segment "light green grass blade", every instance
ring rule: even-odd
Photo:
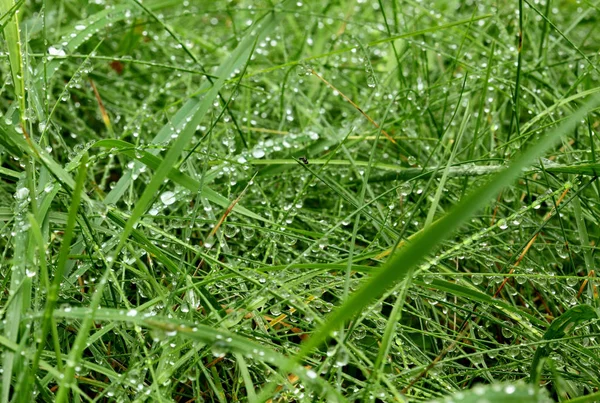
[[[56,307],[57,302],[61,285],[64,279],[72,239],[74,238],[78,212],[87,172],[87,163],[88,159],[87,155],[82,158],[69,209],[67,221],[59,253],[53,280],[47,293],[47,299],[41,326],[41,331],[40,342],[32,362],[31,383],[34,384],[35,371],[38,366],[44,346],[45,341],[51,326],[53,312]]]
[[[467,124],[469,120],[468,108],[466,108],[465,114],[462,119],[460,128],[453,147],[452,147],[448,161],[444,169],[435,194],[426,218],[425,225],[426,226],[430,225],[433,221],[435,214],[439,205],[442,194],[447,181],[450,169],[456,155],[456,153],[460,145],[461,140]]]
[[[20,123],[23,129],[25,128],[25,121],[24,116],[26,112],[25,95],[25,82],[20,29],[19,25],[18,10],[15,9],[15,2],[12,0],[0,0],[0,15],[10,14],[11,16],[4,28],[4,35],[8,48],[8,53],[13,83],[15,90],[15,95],[19,106],[20,118]]]
[[[30,262],[28,262],[29,226],[27,218],[28,196],[26,198],[19,200],[15,207],[14,215],[16,220],[14,224],[14,235],[11,241],[13,245],[14,251],[13,259],[10,263],[10,282],[9,291],[12,296],[5,307],[6,311],[5,319],[4,335],[6,339],[12,342],[17,342],[21,329],[21,320],[23,313],[23,302],[30,297],[24,295],[26,289],[25,284],[29,280],[26,274],[26,268]],[[17,376],[21,368],[22,357],[18,354],[7,352],[3,355],[2,364],[2,387],[1,402],[9,402],[9,394],[13,375]],[[17,192],[25,188],[21,186]]]
[[[116,321],[134,324],[165,333],[178,335],[196,342],[204,343],[226,353],[241,354],[245,357],[264,362],[279,368],[284,372],[289,372],[298,376],[303,382],[329,398],[339,402],[347,401],[336,390],[323,379],[319,377],[312,371],[308,370],[291,359],[268,347],[231,332],[196,323],[191,323],[138,312],[125,312],[121,310],[104,308],[95,312],[95,320],[112,322]],[[54,316],[58,318],[77,319],[85,319],[89,314],[89,308],[72,308],[67,311],[63,310],[54,310]]]
[[[351,318],[392,285],[397,283],[411,274],[414,267],[425,257],[434,250],[436,246],[454,232],[501,190],[521,174],[523,169],[532,163],[559,140],[561,135],[573,130],[580,121],[592,110],[597,106],[600,99],[595,97],[575,112],[569,119],[533,144],[514,160],[508,168],[492,177],[489,181],[467,196],[444,216],[416,235],[411,242],[402,248],[384,264],[380,271],[350,297],[346,302],[327,317],[326,321],[309,339],[303,346],[298,357],[304,357],[328,338],[331,330],[341,325]]]
[[[565,400],[564,403],[590,403],[597,402],[600,397],[600,392],[596,392],[585,396],[578,397],[573,399]]]

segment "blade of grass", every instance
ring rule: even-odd
[[[312,350],[321,344],[329,337],[330,329],[335,329],[351,318],[374,299],[382,294],[388,287],[401,281],[411,274],[417,263],[434,250],[437,245],[453,233],[502,189],[522,173],[523,169],[532,163],[559,140],[564,133],[571,132],[582,119],[599,104],[600,97],[594,97],[580,108],[567,120],[524,151],[505,170],[498,173],[486,183],[467,196],[444,216],[423,230],[407,245],[385,263],[379,272],[353,294],[347,301],[328,316],[325,322],[303,345],[298,354],[298,358],[306,357]]]
[[[443,172],[436,191],[435,195],[427,215],[425,223],[425,228],[432,223],[436,211],[439,205],[440,200],[447,180],[451,165],[455,157],[461,141],[463,133],[465,132],[466,126],[469,119],[468,109],[465,107],[465,114],[462,120],[458,135],[451,150],[450,156]]]
[[[30,382],[33,386],[35,379],[35,370],[38,366],[44,347],[44,343],[49,332],[52,320],[52,316],[58,300],[58,295],[61,284],[64,278],[66,266],[71,246],[71,242],[74,236],[76,222],[85,180],[87,172],[87,164],[88,158],[86,154],[82,159],[75,185],[68,214],[68,218],[60,248],[53,280],[47,293],[48,295],[44,311],[40,336],[37,350],[32,362],[32,370],[30,374]]]
[[[15,208],[16,221],[14,224],[14,235],[11,241],[14,249],[14,253],[11,265],[10,276],[10,304],[5,307],[6,311],[5,321],[4,336],[12,342],[17,342],[19,337],[21,320],[23,312],[24,294],[24,288],[27,279],[26,272],[29,238],[29,233],[25,211],[18,211],[27,208],[27,205],[23,206],[19,202]],[[1,400],[3,403],[9,401],[9,395],[11,387],[12,376],[17,374],[22,359],[21,356],[12,352],[6,352],[3,357],[2,362],[2,391]]]
[[[459,401],[462,403],[479,403],[483,401],[491,403],[509,403],[513,402],[526,403],[550,403],[553,401],[544,389],[537,389],[529,385],[521,383],[509,383],[506,384],[478,385],[469,390],[458,393],[452,396],[445,397],[442,401]],[[441,400],[431,400],[427,403],[434,403]]]
[[[10,15],[10,19],[6,23],[4,30],[4,35],[8,48],[8,53],[11,71],[12,79],[15,90],[15,94],[19,107],[20,119],[20,123],[22,130],[26,130],[25,119],[26,108],[25,99],[25,82],[21,38],[20,39],[19,15],[18,11],[13,0],[0,0],[0,15]]]
[[[562,338],[575,328],[579,323],[592,319],[599,318],[594,308],[588,305],[578,305],[565,312],[554,320],[544,335],[542,340],[548,341]],[[537,349],[533,358],[530,371],[530,382],[537,385],[540,381],[541,371],[543,363],[539,362],[543,358],[549,355],[551,351],[549,344],[545,344]]]

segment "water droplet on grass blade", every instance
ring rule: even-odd
[[[344,347],[340,345],[336,354],[335,359],[335,366],[339,368],[343,367],[347,365],[349,361],[349,355],[347,351]]]
[[[471,278],[471,280],[474,285],[480,285],[483,281],[483,276],[480,274],[473,274]]]
[[[19,187],[21,188],[18,188],[14,195],[15,199],[19,201],[23,201],[26,200],[30,193],[28,188],[24,187]]]
[[[265,155],[265,151],[261,148],[257,148],[252,151],[252,156],[257,159],[263,158]]]
[[[160,197],[161,201],[165,206],[169,206],[177,201],[177,199],[174,192],[170,191],[165,191],[167,192],[162,193]]]
[[[311,74],[311,69],[308,65],[304,64],[298,64],[296,68],[297,75],[300,76],[307,76]]]
[[[376,86],[376,80],[374,75],[373,74],[369,74],[367,77],[367,86],[371,88],[375,88]]]
[[[354,331],[352,335],[353,336],[355,340],[359,340],[363,339],[366,335],[366,329],[365,327],[361,325],[362,326],[358,326]]]

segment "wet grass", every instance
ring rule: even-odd
[[[0,66],[5,82],[0,88],[0,284],[1,402],[275,401],[477,401],[588,402],[599,400],[597,245],[600,236],[596,152],[599,126],[598,6],[582,2],[432,2],[366,1],[244,2],[157,0],[122,2],[0,2],[3,38]]]

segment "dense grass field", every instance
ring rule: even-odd
[[[0,115],[0,402],[480,402],[600,402],[600,309],[597,273],[600,214],[597,153],[600,143],[600,2],[593,0],[430,0],[249,0],[0,0]]]

